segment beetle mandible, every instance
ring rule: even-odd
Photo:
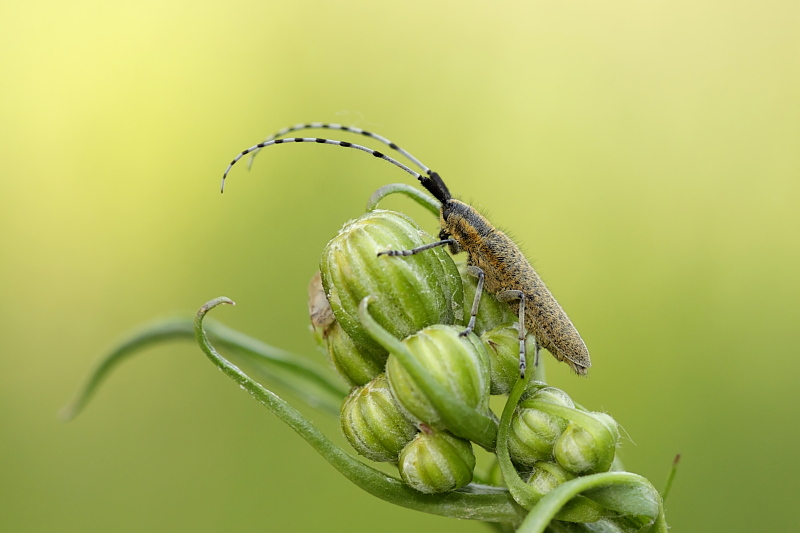
[[[224,190],[225,179],[235,163],[250,153],[252,157],[263,148],[276,144],[313,142],[356,149],[392,163],[413,176],[441,203],[439,241],[411,250],[389,250],[377,255],[408,256],[439,246],[448,246],[451,253],[456,254],[462,251],[467,252],[467,273],[478,278],[478,285],[471,309],[469,324],[461,334],[468,335],[474,327],[481,294],[484,288],[500,300],[508,303],[519,316],[520,372],[524,376],[526,364],[525,340],[528,330],[535,338],[535,364],[538,364],[538,352],[540,347],[547,349],[557,360],[565,362],[579,375],[585,375],[591,364],[588,349],[573,324],[519,248],[506,234],[496,228],[472,206],[453,198],[441,177],[406,151],[386,138],[359,128],[330,123],[313,122],[297,124],[282,130],[237,155],[228,166],[223,175],[221,190]],[[420,174],[402,163],[376,150],[346,141],[309,137],[283,137],[291,132],[303,129],[330,129],[359,134],[378,141],[397,151],[423,170],[424,174]]]

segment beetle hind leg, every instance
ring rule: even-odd
[[[526,337],[525,318],[525,309],[526,297],[524,292],[519,290],[506,290],[500,292],[496,295],[497,299],[502,302],[510,302],[516,300],[520,300],[518,316],[519,324],[519,357],[520,377],[524,379],[527,364],[526,359],[526,350],[525,341]],[[535,349],[534,368],[538,365],[539,346],[537,341],[535,344]]]

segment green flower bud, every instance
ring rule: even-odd
[[[576,474],[588,474],[608,471],[613,461],[619,437],[619,433],[616,422],[609,416],[604,413],[582,413],[592,418],[597,423],[581,424],[572,421],[561,435],[554,447],[554,456],[559,465]]]
[[[361,300],[368,295],[381,296],[371,308],[372,315],[381,326],[400,340],[432,324],[452,324],[463,320],[463,291],[460,277],[453,261],[445,250],[439,247],[406,257],[378,256],[379,252],[391,250],[409,250],[434,241],[407,216],[391,211],[375,210],[347,223],[327,245],[322,255],[320,267],[324,288],[334,314],[344,330],[359,347],[365,347],[368,351],[383,350],[362,325],[358,315],[358,307]]]
[[[443,401],[425,392],[425,387],[416,381],[394,354],[390,355],[386,367],[388,379],[395,397],[410,417],[435,429],[447,429],[457,435],[469,437],[469,433],[456,425],[447,423],[442,413],[448,409],[442,402],[452,402],[488,416],[489,412],[489,388],[490,384],[488,356],[483,345],[475,335],[461,336],[462,327],[435,325],[405,339],[402,343],[422,367],[425,373],[443,393]]]
[[[549,462],[537,462],[527,482],[539,495],[543,496],[548,493],[557,486],[575,477],[576,476],[555,463]]]
[[[407,419],[400,410],[391,393],[385,374],[381,374],[365,386],[354,389],[344,402],[341,411],[341,426],[346,438],[358,453],[374,461],[383,462],[397,462],[400,453],[418,432],[416,426]]]
[[[519,329],[511,323],[505,323],[481,334],[481,340],[486,347],[490,362],[491,394],[508,394],[520,375],[519,364]],[[533,343],[533,338],[530,334],[526,341],[528,353],[532,354],[534,350]]]
[[[370,347],[357,345],[348,334],[344,331],[339,323],[335,322],[328,330],[324,342],[330,360],[337,372],[350,384],[358,386],[366,384],[385,371],[385,366],[388,355],[385,351],[376,349]]]
[[[553,458],[555,444],[568,425],[568,421],[562,417],[544,412],[533,406],[534,402],[546,402],[571,408],[575,407],[572,400],[562,391],[553,387],[533,388],[525,394],[516,409],[512,417],[509,431],[508,446],[510,456],[518,465],[531,466],[540,461],[547,461]]]
[[[523,401],[527,400],[548,402],[548,403],[574,408],[574,404],[570,396],[565,392],[558,388],[547,385],[543,382],[531,381],[521,399]]]
[[[324,291],[321,278],[321,273],[317,272],[312,278],[308,287],[308,304],[312,333],[317,344],[328,356],[329,360],[342,378],[352,385],[359,386],[367,383],[385,371],[385,364],[388,353],[382,348],[378,349],[356,344],[342,328],[336,319]]]
[[[501,302],[491,293],[484,289],[480,301],[474,329],[475,333],[480,335],[502,324],[509,323],[518,320],[507,303]],[[472,305],[477,287],[478,282],[477,278],[466,273],[466,262],[457,263],[458,270],[462,280],[464,291],[465,313],[465,319],[469,318],[469,311]],[[519,351],[517,342],[517,352]],[[517,374],[519,374],[518,367]]]
[[[436,431],[425,427],[400,453],[398,466],[401,477],[409,486],[423,493],[437,493],[448,492],[462,487],[471,482],[476,462],[471,443],[466,440],[456,437],[445,431]]]

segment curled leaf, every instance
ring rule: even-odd
[[[639,530],[654,533],[666,533],[667,528],[663,513],[663,508],[659,494],[647,480],[641,476],[627,472],[606,472],[576,478],[560,485],[543,497],[518,529],[518,533],[542,533],[568,503],[577,496],[582,494],[620,517],[631,520],[638,526]]]
[[[218,343],[231,351],[231,355],[240,364],[247,365],[265,381],[291,392],[310,405],[334,413],[338,413],[341,401],[348,393],[347,387],[336,379],[328,369],[314,363],[310,360],[269,345],[216,322],[209,322],[205,325],[210,335]],[[99,361],[74,398],[59,414],[62,419],[69,421],[82,411],[105,378],[123,361],[149,347],[173,340],[194,340],[193,320],[189,318],[174,318],[160,320],[147,324],[132,333]]]

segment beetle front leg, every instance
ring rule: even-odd
[[[409,250],[391,250],[380,252],[376,256],[386,255],[391,256],[410,256],[439,246],[452,245],[457,242],[453,239],[445,239],[431,243]]]

